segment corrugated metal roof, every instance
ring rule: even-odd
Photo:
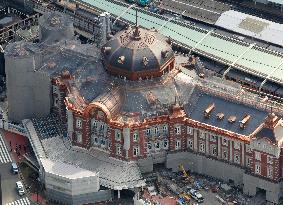
[[[76,167],[73,165],[68,164],[61,162],[54,161],[47,159],[41,159],[41,162],[45,171],[45,172],[59,176],[70,179],[75,179],[87,177],[97,176],[97,174],[95,172]]]
[[[140,25],[147,28],[158,28],[167,23],[160,32],[166,36],[171,37],[174,41],[192,48],[205,36],[208,31],[198,28],[183,24],[174,20],[167,22],[168,18],[147,12],[141,10],[138,17]],[[202,41],[194,51],[212,58],[214,58],[227,64],[232,64],[250,45],[219,35],[213,35],[211,34]],[[235,65],[237,68],[262,77],[268,76],[283,60],[283,54],[278,55],[274,52],[255,46],[246,53],[243,57],[239,59]],[[121,15],[125,10],[127,5],[116,4],[109,1],[101,0],[91,1],[93,0],[77,0],[77,2],[83,2],[100,9],[101,10],[107,11],[116,16]],[[271,74],[270,79],[283,84],[283,65],[281,68]],[[121,18],[133,23],[135,22],[135,11],[131,9]]]
[[[269,0],[267,1],[271,2],[283,5],[283,0]]]
[[[230,10],[223,13],[216,22],[215,25],[234,31],[238,33],[253,37],[259,39],[282,46],[283,46],[283,25],[281,24],[270,21],[246,14],[237,11],[231,10]]]

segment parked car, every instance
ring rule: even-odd
[[[184,198],[180,198],[177,200],[177,204],[180,205],[185,205],[186,203],[186,202]]]
[[[187,194],[190,194],[192,198],[196,200],[198,203],[202,203],[204,200],[203,196],[196,190],[194,189],[190,189],[189,193]]]
[[[11,169],[13,174],[18,174],[19,170],[17,165],[14,161],[11,165]]]
[[[16,183],[16,187],[17,191],[20,196],[24,195],[25,193],[24,187],[21,181],[17,181]]]

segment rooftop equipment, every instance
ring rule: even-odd
[[[204,116],[207,118],[209,118],[211,114],[211,113],[215,107],[215,103],[213,103],[209,104],[209,105],[204,112]]]
[[[217,116],[218,121],[219,120],[223,120],[225,115],[223,114],[225,113],[220,112],[222,113],[218,113]]]
[[[230,123],[234,123],[236,120],[236,116],[232,115],[233,116],[229,116],[228,120]]]
[[[247,123],[251,117],[251,115],[247,114],[246,114],[244,118],[240,121],[239,120],[240,124],[240,128],[244,129],[245,128]]]

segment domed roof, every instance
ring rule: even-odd
[[[120,32],[114,36],[111,40],[106,43],[102,49],[102,53],[107,70],[118,75],[126,76],[130,79],[131,74],[135,73],[139,73],[139,77],[146,76],[141,73],[150,73],[161,71],[168,62],[174,60],[174,53],[172,50],[169,40],[155,30],[148,30],[134,26],[135,27],[130,27],[126,30]],[[151,73],[148,77],[154,76]]]

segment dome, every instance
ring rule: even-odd
[[[130,27],[126,30],[122,31],[117,34],[103,46],[102,51],[103,58],[105,66],[109,73],[114,75],[126,77],[128,79],[133,80],[144,79],[154,77],[160,77],[163,73],[168,72],[174,67],[174,53],[171,47],[169,40],[155,30],[149,30],[141,28],[134,26],[135,27]]]

